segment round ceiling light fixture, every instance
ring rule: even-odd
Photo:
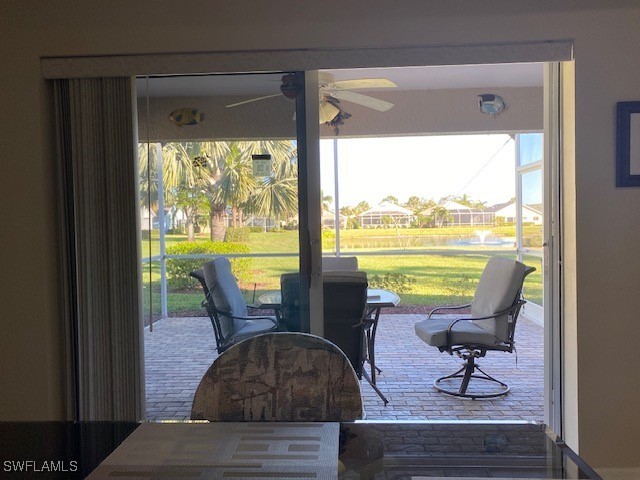
[[[478,96],[478,104],[479,108],[482,113],[492,115],[494,116],[499,114],[504,111],[507,107],[502,97],[498,95],[492,94],[482,94]]]

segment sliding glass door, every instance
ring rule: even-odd
[[[536,268],[536,272],[528,276],[523,289],[523,293],[527,301],[525,311],[528,316],[537,320],[542,324],[544,300],[543,289],[544,266],[543,257],[543,228],[544,222],[543,187],[543,133],[538,133],[516,134],[516,207],[517,211],[516,234],[517,257],[519,261]]]
[[[262,307],[248,310],[248,315],[276,315],[274,301],[264,299],[269,292],[279,294],[283,274],[299,274],[296,292],[296,320],[301,331],[309,331],[309,265],[310,245],[306,215],[306,176],[306,164],[301,165],[300,147],[305,145],[305,128],[304,73],[284,73],[147,77],[138,79],[138,136],[142,266],[143,274],[148,419],[188,418],[188,404],[196,385],[217,354],[215,331],[201,302],[205,299],[201,284],[190,274],[215,257],[226,257],[247,305]],[[178,379],[173,400],[181,404],[164,404],[162,393],[174,387],[159,384],[167,378]],[[202,358],[194,364],[182,352],[196,350],[195,358]]]

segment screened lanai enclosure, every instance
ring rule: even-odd
[[[487,419],[543,420],[543,201],[542,64],[491,65],[320,71],[318,193],[322,213],[316,216],[322,230],[323,257],[357,257],[358,268],[366,272],[369,288],[395,292],[401,303],[381,310],[376,341],[379,386],[391,400],[386,406],[368,385],[362,384],[368,418]],[[140,199],[148,419],[187,418],[192,397],[200,377],[217,356],[214,332],[202,304],[204,297],[200,284],[189,274],[214,257],[226,256],[247,304],[259,304],[260,296],[279,290],[282,274],[304,271],[309,218],[304,210],[309,178],[302,149],[306,141],[300,103],[283,95],[291,71],[255,74],[154,77],[137,79]],[[528,367],[516,369],[515,356],[504,354],[485,360],[514,386],[509,396],[475,407],[454,399],[442,400],[430,382],[459,363],[457,358],[431,352],[414,334],[412,326],[436,306],[470,303],[483,268],[492,256],[515,258],[538,269],[524,283],[526,303],[518,324],[520,362]],[[490,92],[500,96],[509,107],[499,114],[487,115],[478,108],[478,96]],[[257,309],[257,315],[274,314],[268,309]],[[409,351],[416,364],[405,363]],[[534,222],[531,209],[540,214]]]

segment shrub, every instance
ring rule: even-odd
[[[264,232],[264,227],[258,226],[250,226],[252,227],[247,227],[251,233],[260,233]]]
[[[543,243],[542,234],[530,234],[532,235],[527,235],[523,236],[523,246],[526,247],[542,247]]]
[[[323,229],[321,233],[322,237],[322,247],[324,250],[331,249],[335,249],[335,240],[336,236],[334,230]]]
[[[457,301],[460,297],[465,298],[472,297],[474,293],[477,281],[465,275],[464,276],[455,278],[444,278],[442,281],[443,290],[447,292],[453,301]]]
[[[412,290],[413,287],[416,282],[416,278],[402,273],[389,273],[387,274],[370,276],[368,280],[369,286],[372,288],[390,290],[397,293],[406,293]]]
[[[222,255],[226,254],[249,253],[249,249],[246,245],[238,243],[224,242],[201,241],[199,242],[182,242],[167,248],[167,255],[210,254],[218,254]],[[198,282],[189,275],[191,271],[199,269],[208,260],[199,258],[193,259],[167,259],[168,286],[173,290],[196,289]],[[230,260],[233,273],[239,281],[247,281],[250,277],[251,258],[231,258]]]
[[[150,231],[148,230],[141,230],[141,239],[144,240],[149,240],[150,238]]]
[[[225,242],[242,243],[247,243],[249,240],[250,231],[248,227],[227,227],[225,235]]]

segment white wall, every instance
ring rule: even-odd
[[[568,380],[566,411],[568,439],[592,465],[607,467],[638,466],[640,376],[633,370],[640,331],[636,301],[640,275],[640,189],[616,189],[614,178],[614,110],[617,100],[640,100],[640,63],[634,59],[640,40],[640,6],[633,0],[577,0],[525,2],[502,0],[444,2],[428,0],[349,2],[333,0],[309,2],[235,0],[227,3],[198,0],[186,3],[143,0],[135,2],[69,0],[54,2],[5,0],[0,7],[0,56],[3,65],[0,95],[4,118],[0,148],[4,186],[0,191],[0,203],[5,214],[0,235],[2,267],[0,317],[4,335],[0,336],[1,391],[0,419],[55,419],[64,417],[61,331],[64,320],[60,312],[54,198],[54,150],[50,87],[41,79],[39,61],[41,56],[52,56],[323,47],[457,44],[572,39],[575,45],[575,162],[568,167],[576,182],[566,189],[575,222],[569,229],[565,266],[570,288],[565,288]]]

